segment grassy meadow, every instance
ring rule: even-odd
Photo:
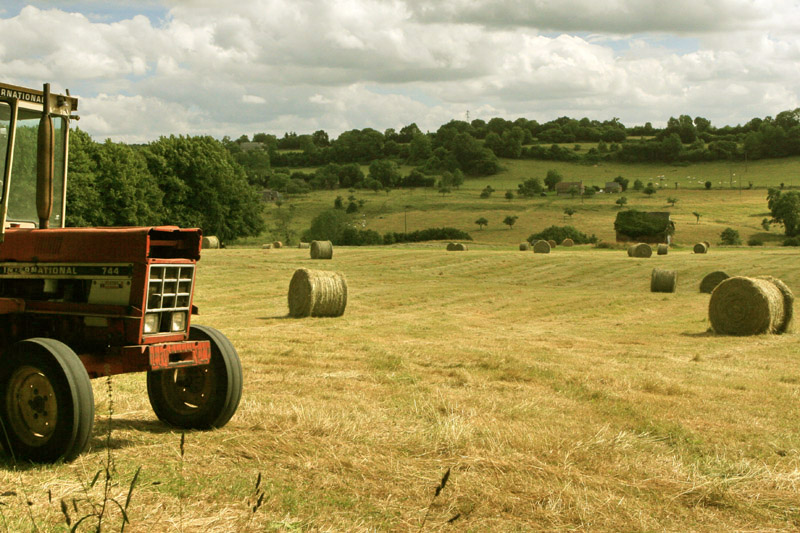
[[[136,468],[142,468],[128,508],[128,531],[531,531],[796,531],[800,526],[800,421],[800,365],[796,333],[741,338],[716,336],[708,331],[708,295],[697,292],[701,278],[710,271],[779,277],[796,291],[800,284],[795,247],[712,248],[707,255],[693,255],[688,247],[646,259],[628,258],[625,251],[558,247],[549,255],[521,252],[485,230],[486,238],[466,252],[444,252],[442,243],[414,246],[336,248],[331,261],[311,261],[307,250],[236,248],[204,251],[198,273],[195,322],[222,329],[237,348],[244,368],[244,396],[238,412],[227,426],[213,432],[188,432],[181,452],[181,434],[160,424],[150,409],[143,375],[114,376],[109,394],[105,380],[95,381],[97,419],[90,450],[72,463],[52,466],[5,465],[0,472],[0,531],[68,531],[60,501],[73,519],[88,514],[86,499],[102,503],[102,482],[88,486],[109,455],[114,465],[109,496],[124,504]],[[349,297],[346,313],[340,318],[287,319],[287,289],[294,270],[301,267],[340,271],[348,277]],[[656,266],[678,272],[677,293],[650,293],[650,272]],[[118,531],[120,513],[113,505],[103,525]],[[437,498],[434,494],[448,468],[451,476]]]
[[[621,196],[628,198],[627,208],[650,211],[670,211],[676,224],[675,244],[690,247],[698,241],[719,242],[720,233],[729,226],[738,231],[744,244],[753,236],[768,244],[780,244],[783,239],[782,227],[775,226],[768,232],[761,227],[762,219],[770,217],[766,202],[767,187],[800,187],[800,157],[731,164],[716,162],[682,166],[606,163],[590,166],[547,161],[502,160],[503,171],[495,176],[467,179],[460,188],[444,195],[433,189],[394,190],[388,193],[358,190],[317,191],[305,196],[290,197],[280,206],[269,204],[265,215],[270,229],[267,234],[238,241],[239,246],[259,246],[265,242],[287,239],[277,228],[278,211],[293,208],[294,214],[290,225],[295,243],[317,214],[333,207],[336,196],[342,196],[346,206],[349,195],[364,201],[364,206],[354,216],[357,226],[383,233],[389,231],[399,232],[446,226],[469,232],[478,246],[503,248],[523,241],[530,235],[552,225],[572,225],[588,235],[595,234],[600,240],[615,241],[614,220],[620,208],[615,202]],[[531,177],[545,178],[548,169],[557,169],[567,181],[579,181],[600,187],[620,174],[630,180],[628,191],[620,194],[598,194],[590,198],[548,195],[544,197],[505,199],[506,190],[516,191],[518,184]],[[646,184],[651,181],[658,186],[658,192],[649,197],[631,189],[636,178]],[[487,185],[496,189],[489,199],[480,199],[479,194]],[[508,214],[519,217],[512,229],[505,225],[503,221]],[[489,225],[481,230],[474,222],[481,217],[487,218]],[[563,211],[570,206],[577,212],[569,218]],[[711,190],[705,190],[704,181],[712,181]],[[674,206],[666,201],[671,197],[678,199]],[[694,212],[701,213],[698,221]]]

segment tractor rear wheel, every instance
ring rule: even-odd
[[[147,372],[147,387],[150,403],[157,417],[164,422],[173,426],[189,429],[210,429],[224,426],[234,414],[240,402],[242,391],[242,369],[238,354],[228,339],[216,329],[206,326],[191,326],[189,336],[190,340],[209,340],[211,345],[211,362],[207,365]]]
[[[0,419],[2,425],[0,436],[3,445],[16,461],[27,460],[35,462],[54,462],[60,459],[70,461],[79,455],[86,447],[90,438],[94,420],[94,399],[90,379],[81,361],[71,348],[57,340],[44,338],[32,338],[14,344],[3,358],[0,373]]]

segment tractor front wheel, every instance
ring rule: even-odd
[[[0,421],[2,425],[0,437],[4,447],[16,461],[27,460],[35,462],[54,462],[60,459],[70,461],[79,455],[87,446],[92,430],[94,418],[94,400],[90,379],[81,361],[71,348],[57,340],[44,338],[32,338],[14,344],[0,363]]]
[[[173,426],[188,429],[210,429],[224,426],[234,414],[240,402],[242,391],[242,368],[237,352],[228,339],[216,329],[206,326],[191,326],[189,336],[190,340],[209,340],[211,345],[211,362],[207,365],[147,372],[147,387],[150,403],[157,417],[164,422]]]

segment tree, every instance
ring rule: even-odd
[[[486,218],[482,217],[481,217],[476,220],[475,221],[476,224],[479,225],[479,229],[483,230],[483,226],[484,226],[488,225],[488,221]]]
[[[518,195],[525,197],[533,197],[538,195],[543,192],[543,188],[541,183],[538,178],[528,178],[522,183],[518,185]]]
[[[622,196],[623,197],[618,198],[615,203],[621,208],[625,206],[627,203],[628,202],[626,197]]]
[[[706,181],[704,185],[706,190],[710,190],[712,186],[712,182],[710,181]]]
[[[772,215],[772,220],[777,223],[783,224],[786,237],[792,237],[800,235],[800,192],[796,191],[782,191],[771,188],[768,194],[768,205]]]
[[[514,224],[515,224],[518,219],[518,216],[514,215],[509,215],[508,217],[507,215],[503,221],[503,223],[509,226],[509,229],[512,229]]]
[[[576,209],[575,209],[571,207],[566,207],[563,212],[568,216],[571,218],[573,214],[577,213]]]
[[[701,216],[702,215],[698,212],[694,212],[692,213],[696,218],[696,223],[700,224],[699,223],[699,220]]]
[[[438,191],[442,196],[451,192],[451,189],[448,187],[440,187]]]
[[[673,208],[676,202],[677,204],[678,199],[674,197],[668,197],[667,200],[668,203],[671,204],[671,205]]]
[[[515,197],[514,191],[510,190],[507,190],[505,194],[505,198],[510,201],[514,199],[514,195]]]
[[[657,191],[653,184],[651,183],[650,183],[641,191],[645,194],[649,196],[656,193]]]
[[[720,235],[721,243],[725,245],[741,245],[741,239],[738,231],[731,228],[727,228],[722,231]]]
[[[620,175],[620,176],[615,177],[613,181],[620,184],[622,193],[623,192],[624,192],[628,189],[629,180]]]
[[[640,191],[644,188],[644,184],[643,183],[640,179],[637,179],[634,181],[633,188],[636,191]]]
[[[568,191],[569,195],[570,193],[571,198],[573,198],[577,195],[579,191],[577,187],[575,186],[571,186]]]
[[[337,196],[334,201],[334,208],[337,209],[343,209],[343,197],[341,196]]]
[[[155,178],[163,194],[163,222],[186,227],[201,227],[206,235],[217,235],[223,242],[242,236],[257,235],[266,229],[262,214],[263,208],[260,192],[248,183],[244,170],[232,158],[230,153],[221,142],[209,136],[170,136],[162,137],[146,146],[141,152],[146,157],[148,170]]]
[[[547,174],[544,180],[544,182],[547,187],[549,191],[554,191],[556,184],[562,181],[563,179],[562,175],[558,171],[550,169],[552,170],[548,170]]]
[[[400,174],[396,163],[386,159],[379,159],[372,162],[369,167],[369,177],[378,181],[385,188],[389,188],[396,187],[400,180]]]
[[[482,191],[480,194],[480,198],[484,198],[485,199],[490,197],[493,192],[496,190],[489,185],[487,185]]]

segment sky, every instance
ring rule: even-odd
[[[414,122],[424,131],[435,131],[448,121],[520,117],[545,122],[563,116],[604,121],[617,117],[623,124],[663,126],[672,115],[703,116],[716,126],[735,125],[800,107],[800,0],[228,0],[119,0],[31,1],[4,0],[0,5],[0,82],[38,88],[48,81],[55,92],[67,90],[79,98],[79,127],[97,140],[142,144],[165,135],[206,135],[237,138],[241,135],[328,132],[332,139],[348,129],[399,129]]]

